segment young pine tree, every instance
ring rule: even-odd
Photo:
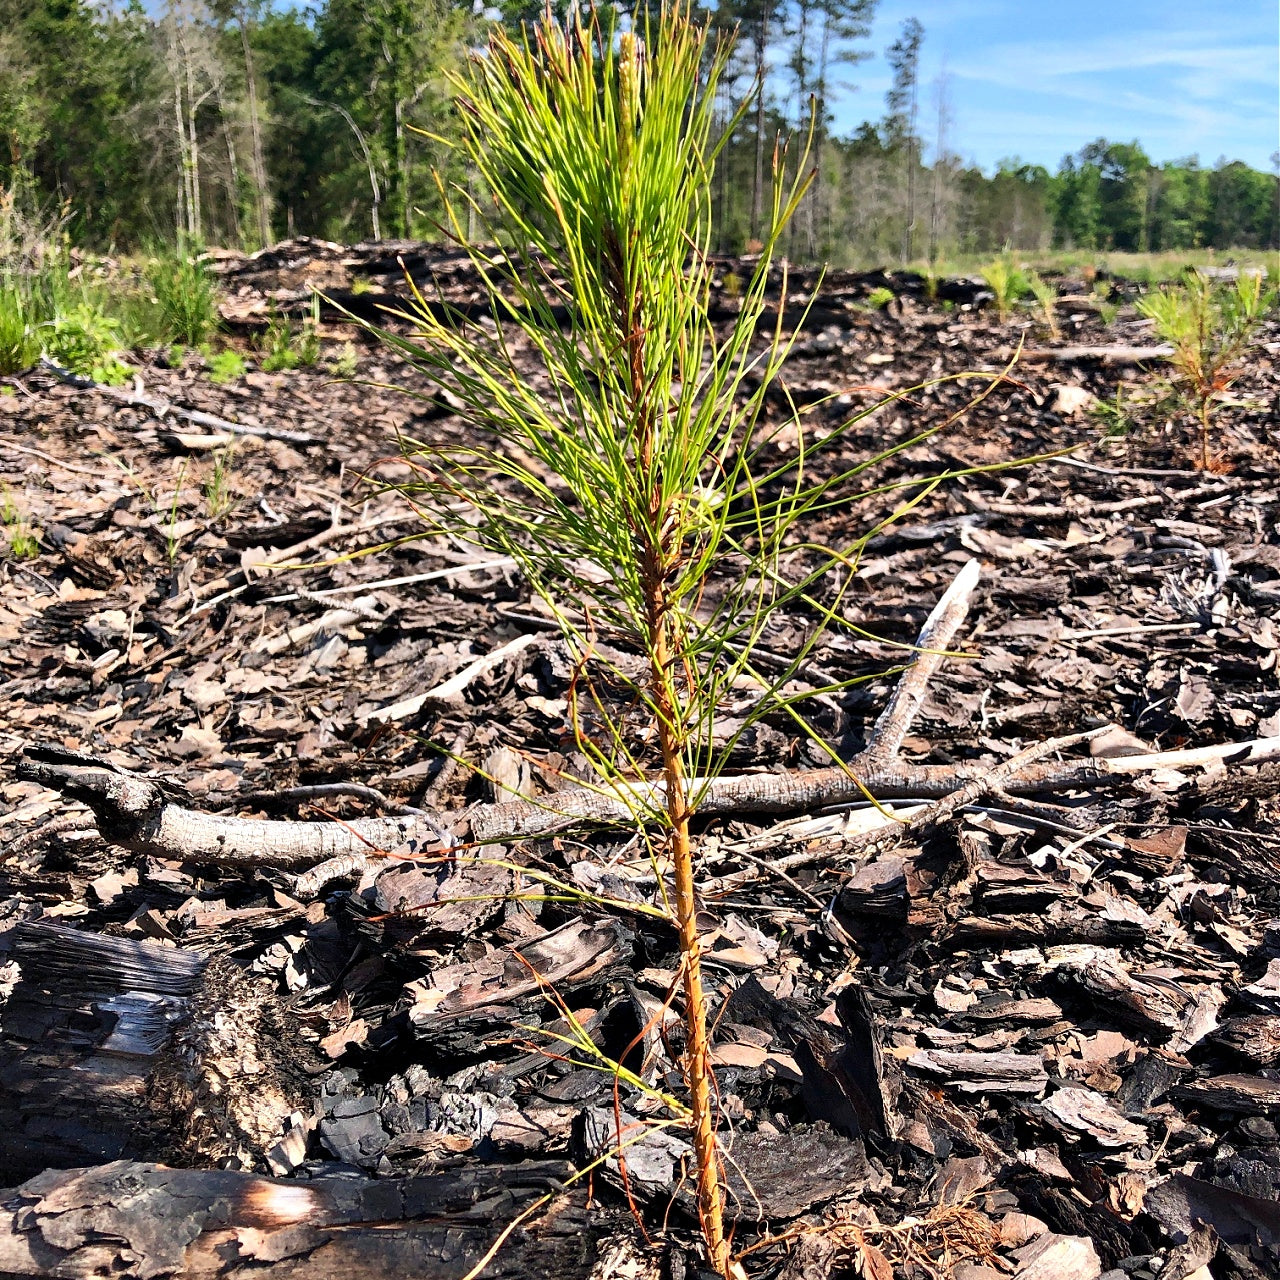
[[[673,0],[635,32],[575,9],[563,25],[549,16],[521,40],[498,30],[458,87],[469,188],[441,189],[453,230],[486,287],[493,321],[480,325],[420,299],[413,338],[384,336],[449,384],[465,406],[468,437],[456,446],[409,445],[421,511],[439,526],[513,559],[559,622],[576,669],[569,714],[601,789],[626,804],[649,844],[679,943],[687,1045],[684,1060],[696,1160],[699,1215],[710,1259],[720,1275],[733,1273],[727,1239],[697,911],[695,816],[706,781],[724,767],[724,748],[712,738],[715,709],[729,687],[748,679],[760,692],[752,717],[795,712],[788,684],[837,610],[829,598],[790,666],[771,680],[754,667],[752,650],[774,610],[814,602],[825,573],[838,569],[846,583],[860,543],[834,551],[804,545],[796,523],[856,493],[859,471],[813,470],[816,453],[843,439],[848,423],[814,443],[798,414],[769,431],[761,412],[787,353],[780,327],[760,343],[771,257],[809,181],[800,164],[789,181],[776,155],[763,252],[727,335],[710,323],[711,170],[725,135],[713,136],[714,95],[729,51],[691,21],[682,0]],[[610,667],[595,646],[600,633],[643,656],[642,675]],[[810,565],[794,582],[782,572],[783,552]],[[783,429],[796,444],[786,453],[770,447]],[[713,567],[729,563],[735,569],[708,588]],[[620,703],[604,686],[627,687]]]

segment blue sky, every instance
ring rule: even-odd
[[[936,125],[936,80],[945,73],[950,103],[950,149],[990,170],[1001,157],[1016,155],[1054,170],[1063,155],[1100,136],[1122,141],[1139,140],[1157,163],[1197,153],[1206,165],[1224,155],[1269,170],[1280,141],[1280,14],[1276,0],[880,0],[870,41],[875,56],[841,72],[858,89],[842,93],[836,106],[837,132],[849,131],[865,118],[880,119],[891,75],[883,54],[908,16],[916,16],[926,28],[921,60],[921,133],[930,152]]]

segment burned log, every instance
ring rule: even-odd
[[[65,1168],[95,1160],[157,1154],[184,1161],[234,1160],[264,1169],[271,1158],[283,1172],[301,1159],[268,1154],[283,1140],[306,1095],[304,1069],[310,1051],[267,984],[249,979],[230,961],[201,952],[80,931],[61,925],[30,922],[17,926],[12,949],[22,974],[6,1007],[0,1039],[0,1121],[8,1137],[0,1149],[0,1179],[9,1184],[48,1167]]]
[[[274,1280],[380,1280],[409,1275],[421,1280],[462,1280],[493,1250],[485,1277],[556,1276],[566,1280],[586,1280],[596,1262],[600,1239],[626,1231],[624,1212],[587,1208],[585,1191],[567,1193],[562,1189],[575,1170],[560,1160],[471,1167],[423,1177],[378,1181],[337,1176],[287,1182],[226,1170],[181,1170],[119,1160],[97,1167],[45,1173],[4,1194],[0,1204],[0,1275],[79,1279],[108,1274],[147,1280],[159,1276],[226,1277],[269,1271]],[[498,1244],[501,1228],[523,1209],[532,1212]]]

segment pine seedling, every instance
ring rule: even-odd
[[[696,1165],[698,1213],[715,1271],[730,1275],[697,906],[694,820],[707,781],[724,770],[730,749],[712,733],[717,705],[746,684],[758,697],[742,728],[769,714],[785,714],[804,727],[791,683],[827,627],[841,622],[840,599],[868,533],[837,549],[812,546],[798,532],[803,520],[870,492],[864,471],[929,434],[903,439],[851,469],[826,460],[866,412],[815,437],[798,411],[769,426],[762,415],[791,345],[780,318],[768,329],[766,288],[779,238],[808,187],[807,167],[776,154],[764,246],[727,333],[711,323],[711,172],[725,134],[713,132],[717,86],[730,53],[675,0],[631,31],[576,6],[562,25],[549,15],[521,39],[499,28],[456,86],[463,125],[461,169],[474,174],[474,194],[439,180],[448,224],[481,279],[492,314],[481,322],[419,297],[408,318],[413,335],[381,334],[415,364],[448,385],[463,407],[468,435],[461,444],[404,444],[417,478],[405,486],[429,525],[513,560],[558,621],[574,666],[568,716],[602,793],[625,806],[647,840],[679,945],[687,1048],[683,1064]],[[769,621],[786,607],[808,609],[813,625],[783,671],[764,676],[752,656]],[[612,665],[595,643],[601,633],[642,655],[642,676]],[[905,512],[942,478],[916,481],[896,509]]]
[[[1036,272],[1032,271],[1025,274],[1025,282],[1040,308],[1051,341],[1058,341],[1061,336],[1061,330],[1057,315],[1057,289]]]
[[[1173,348],[1169,359],[1175,371],[1177,387],[1187,397],[1200,431],[1201,467],[1208,471],[1212,463],[1210,444],[1213,416],[1219,399],[1243,372],[1242,361],[1266,312],[1275,303],[1275,293],[1266,287],[1260,274],[1240,273],[1233,285],[1220,290],[1196,272],[1181,287],[1167,288],[1137,301],[1138,312],[1153,322],[1157,335]]]
[[[1027,292],[1028,284],[1025,276],[1008,258],[1003,256],[994,260],[981,270],[982,277],[992,292],[996,306],[999,321],[1004,324],[1008,319],[1014,304]]]

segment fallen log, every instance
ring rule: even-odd
[[[145,1155],[204,1162],[233,1160],[286,1172],[299,1162],[276,1153],[307,1093],[305,1068],[311,1056],[293,1020],[265,980],[251,978],[223,956],[211,959],[199,951],[93,933],[46,922],[22,922],[14,930],[11,953],[22,973],[6,1005],[0,1050],[0,1185],[10,1185],[50,1166],[69,1167],[96,1160]]]
[[[501,1242],[483,1271],[488,1278],[554,1275],[561,1280],[584,1280],[593,1273],[604,1240],[631,1233],[627,1212],[589,1207],[586,1190],[564,1191],[574,1166],[562,1161],[475,1165],[427,1176],[393,1180],[337,1176],[290,1183],[227,1170],[176,1170],[157,1164],[117,1161],[93,1168],[45,1172],[4,1195],[0,1203],[0,1275],[84,1279],[104,1275],[139,1278],[269,1275],[275,1280],[390,1280],[463,1280],[489,1253],[517,1208],[528,1214]]]

